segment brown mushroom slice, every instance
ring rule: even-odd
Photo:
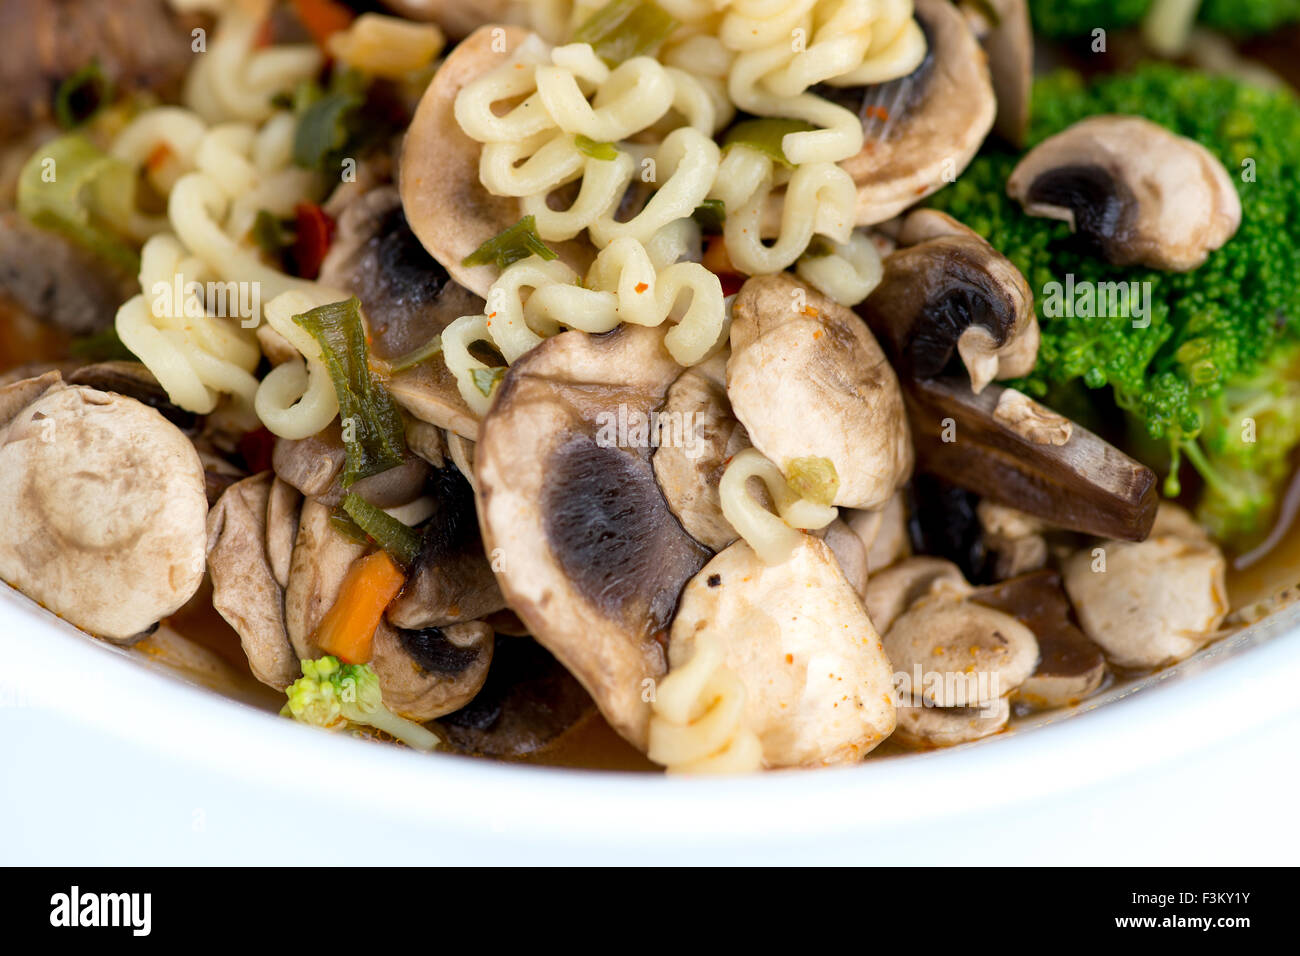
[[[271,486],[268,497],[266,513],[266,551],[272,574],[282,589],[287,587],[292,561],[292,553],[298,530],[299,513],[303,497],[293,486],[276,477]]]
[[[207,558],[213,588],[212,605],[237,633],[254,677],[264,683],[281,690],[300,676],[299,661],[285,627],[283,591],[271,565],[268,544],[271,537],[270,504],[275,478],[269,471],[239,481],[226,490],[208,516]],[[280,510],[276,519],[282,522],[287,516]]]
[[[369,344],[371,356],[387,363],[400,359],[427,345],[455,319],[484,312],[484,300],[454,281],[443,267],[433,259],[411,231],[396,187],[384,186],[368,192],[349,204],[339,220],[337,234],[322,264],[319,279],[322,284],[356,295],[362,305],[371,337]]]
[[[484,298],[500,272],[494,265],[465,266],[462,261],[482,244],[517,222],[524,216],[519,198],[490,195],[479,179],[480,144],[464,133],[454,116],[455,97],[464,86],[506,62],[531,34],[519,26],[494,26],[477,29],[453,49],[438,69],[420,102],[404,139],[398,180],[408,225],[426,249],[460,285]],[[596,250],[584,239],[547,244],[580,275],[586,275]]]
[[[557,748],[569,730],[595,715],[596,708],[588,692],[543,646],[528,637],[497,637],[491,668],[482,689],[466,706],[439,719],[439,733],[453,746],[468,753],[499,757],[540,756]]]
[[[190,440],[155,410],[131,398],[80,386],[67,386],[45,377],[15,384],[0,393],[0,408],[23,396],[37,396],[0,427],[0,578],[69,622],[94,635],[127,644],[187,602],[204,578],[207,504],[202,466]]]
[[[941,378],[927,381],[915,380],[903,384],[919,469],[988,498],[1036,516],[1060,528],[1129,540],[1142,540],[1150,529],[1156,514],[1155,473],[1075,423],[1068,440],[1059,445],[1031,441],[998,419],[994,412],[1005,390],[994,383],[977,396],[963,379]]]
[[[869,225],[888,220],[956,179],[979,148],[994,122],[996,103],[986,58],[965,18],[949,0],[915,0],[915,15],[927,39],[927,54],[918,68],[907,76],[877,85],[846,89],[818,86],[819,93],[861,116],[866,140],[861,152],[840,163],[853,177],[858,189],[856,224]]]
[[[475,448],[479,514],[485,547],[493,559],[506,600],[532,632],[587,688],[614,729],[644,751],[650,711],[641,682],[661,676],[667,670],[663,643],[683,585],[704,563],[709,553],[683,530],[666,505],[654,477],[647,448],[621,448],[597,441],[599,428],[621,409],[646,415],[659,404],[680,369],[663,347],[663,329],[627,325],[600,337],[570,330],[546,340],[515,363],[500,383]]]
[[[1148,669],[1176,662],[1190,656],[1212,638],[1227,613],[1226,564],[1221,551],[1207,539],[1184,536],[1181,520],[1172,525],[1168,519],[1159,532],[1139,543],[1110,540],[1074,553],[1062,565],[1064,584],[1085,633],[1102,648],[1111,664],[1121,668]],[[1164,504],[1162,511],[1176,506]]]
[[[877,630],[885,634],[897,618],[917,601],[935,591],[941,589],[964,595],[971,589],[957,565],[943,558],[915,555],[870,576],[865,602],[867,612]]]
[[[173,404],[165,391],[150,371],[142,363],[131,361],[107,361],[81,367],[65,376],[67,383],[74,385],[83,385],[103,391],[125,395],[157,410],[167,419],[188,435],[194,435],[199,429],[201,421],[200,417]]]
[[[1042,570],[973,591],[968,600],[999,610],[1016,618],[1033,632],[1038,642],[1040,657],[1036,668],[1014,693],[1014,701],[1033,710],[1052,709],[1071,705],[1093,694],[1100,686],[1106,675],[1106,663],[1101,649],[1083,633],[1074,620],[1071,606],[1059,574],[1054,571]]]
[[[419,722],[433,719],[460,709],[478,693],[488,674],[494,648],[493,631],[480,620],[439,628],[416,630],[395,629],[381,622],[374,636],[370,665],[378,678],[384,705],[402,717]]]
[[[925,706],[906,706],[897,708],[897,728],[890,739],[914,749],[945,748],[975,741],[998,733],[1007,727],[1010,716],[1010,704],[1006,698],[999,698],[984,707],[963,707],[945,708]]]
[[[869,511],[849,510],[842,513],[843,518],[853,532],[861,541],[865,549],[868,574],[875,574],[909,555],[911,550],[907,526],[907,506],[904,493],[900,490],[882,508]]]
[[[50,370],[35,376],[19,380],[0,387],[0,428],[2,428],[27,407],[51,390],[59,390],[65,387],[62,376],[58,370]]]
[[[961,5],[988,57],[997,106],[994,130],[1012,145],[1021,147],[1028,126],[1033,76],[1033,37],[1027,0],[971,0]]]
[[[386,615],[389,622],[399,628],[410,630],[441,627],[481,619],[506,607],[505,602],[483,545],[475,509],[474,493],[465,479],[455,468],[448,468],[434,473],[431,490],[435,511],[421,527],[421,548],[401,593],[388,607]]]
[[[1163,270],[1186,271],[1197,267],[1236,232],[1241,220],[1240,200],[1226,169],[1204,146],[1139,116],[1105,115],[1086,118],[1039,144],[1023,157],[1008,180],[1007,193],[1023,205],[1027,214],[1064,220],[1088,248],[1115,266],[1144,265]]]
[[[910,213],[902,223],[898,249],[885,259],[882,281],[858,308],[904,377],[931,378],[946,372],[958,357],[970,377],[972,390],[979,394],[993,379],[1022,376],[1033,370],[1041,337],[1029,285],[1017,268],[979,235],[940,211],[926,209]]]
[[[711,560],[686,586],[672,630],[671,654],[675,667],[692,658],[698,634],[706,633],[721,645],[723,661],[745,687],[743,726],[760,739],[764,767],[814,766],[858,761],[893,731],[892,669],[877,633],[827,544],[812,535],[802,535],[789,560],[778,566],[769,566],[741,539]]]
[[[678,430],[681,440],[661,443],[652,456],[655,475],[669,508],[691,536],[715,552],[720,551],[736,539],[737,533],[722,513],[719,489],[722,474],[731,458],[750,444],[745,429],[733,415],[727,398],[725,381],[726,355],[720,354],[695,367],[684,370],[668,390],[663,408],[659,410],[660,419]]]
[[[412,417],[407,419],[405,426],[405,436],[408,449],[431,465],[434,469],[441,469],[446,466],[449,452],[442,428]]]
[[[477,415],[470,408],[461,395],[454,377],[443,361],[431,360],[392,375],[386,383],[389,392],[397,404],[415,418],[472,441],[477,440],[479,424]]]
[[[285,595],[285,620],[288,636],[298,657],[302,659],[314,659],[322,655],[313,638],[316,627],[338,598],[344,579],[353,562],[365,553],[366,545],[349,536],[334,525],[330,507],[308,497],[302,506]]]
[[[980,500],[976,511],[983,534],[984,547],[994,558],[994,578],[1001,582],[1041,568],[1047,563],[1048,547],[1044,534],[1049,526],[1040,519],[1014,508],[986,500]]]
[[[332,507],[339,506],[346,493],[354,493],[380,508],[390,508],[407,504],[420,496],[430,473],[429,465],[416,455],[408,455],[401,464],[358,480],[344,489],[341,476],[347,459],[337,419],[318,434],[304,439],[277,439],[272,456],[272,464],[278,476],[302,493]]]
[[[843,574],[860,598],[865,598],[868,578],[868,565],[867,550],[860,538],[844,520],[837,518],[822,529],[813,533],[830,547]]]
[[[897,377],[865,324],[852,312],[787,273],[750,278],[735,299],[730,335],[731,356],[727,363],[727,392],[734,414],[745,427],[752,444],[787,475],[794,460],[823,457],[833,463],[839,484],[831,504],[868,509],[883,506],[910,474],[913,455]]]
[[[919,599],[894,621],[884,635],[884,647],[890,661],[899,672],[923,677],[920,695],[925,702],[941,707],[984,706],[1018,688],[1033,672],[1040,654],[1034,633],[1013,616],[988,606],[972,603],[964,595],[942,590]]]

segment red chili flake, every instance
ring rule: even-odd
[[[636,284],[634,288],[637,294],[641,294],[645,292],[648,288],[648,283],[641,282]]]
[[[296,235],[290,253],[296,274],[302,278],[314,279],[318,277],[322,263],[333,237],[335,224],[319,205],[308,203],[300,203],[295,207]]]

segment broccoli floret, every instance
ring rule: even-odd
[[[1254,376],[1231,380],[1219,394],[1203,403],[1205,426],[1198,440],[1185,442],[1181,449],[1206,483],[1196,514],[1211,533],[1223,540],[1242,543],[1254,541],[1270,529],[1278,490],[1290,474],[1292,449],[1300,442],[1300,343],[1286,343]]]
[[[1039,80],[1034,87],[1034,113],[1028,139],[1030,146],[1091,114],[1111,113],[1139,114],[1204,144],[1224,163],[1240,195],[1243,215],[1239,231],[1202,266],[1186,274],[1109,266],[1075,243],[1065,222],[1026,216],[1004,189],[1018,158],[993,146],[977,157],[955,183],[932,198],[932,204],[973,227],[1016,264],[1034,289],[1043,336],[1036,369],[1017,386],[1038,398],[1077,380],[1091,389],[1111,388],[1116,404],[1130,414],[1145,433],[1199,464],[1216,461],[1208,419],[1227,395],[1251,394],[1255,380],[1272,381],[1264,367],[1270,355],[1300,338],[1300,106],[1289,94],[1262,90],[1231,78],[1210,76],[1160,64],[1147,64],[1133,73],[1104,77],[1088,85],[1076,73],[1057,73]],[[1078,280],[1150,283],[1150,325],[1139,329],[1123,315],[1087,319],[1047,316],[1045,289],[1070,274]],[[1247,495],[1208,499],[1215,525],[1231,535],[1257,525],[1273,510],[1277,480],[1270,478]]]
[[[1146,15],[1154,0],[1030,0],[1031,21],[1035,30],[1043,36],[1060,39],[1087,36],[1095,29],[1115,30],[1135,25]],[[1234,35],[1245,36],[1265,33],[1285,24],[1300,21],[1300,0],[1202,0],[1196,18],[1208,26]]]
[[[416,750],[433,751],[440,743],[438,736],[420,725],[395,715],[383,705],[377,674],[367,665],[342,664],[332,655],[314,660],[301,660],[303,676],[287,688],[288,700],[280,713],[305,723],[332,730],[342,729],[351,725],[362,725],[379,729]]]
[[[1202,0],[1197,18],[1207,25],[1231,34],[1242,35],[1251,35],[1268,32],[1281,25],[1300,21],[1300,0]]]
[[[1137,23],[1147,12],[1152,0],[1063,0],[1030,0],[1031,21],[1036,32],[1048,37],[1063,38],[1089,35],[1094,28],[1117,29]]]

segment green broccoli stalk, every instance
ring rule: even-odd
[[[1263,90],[1230,78],[1205,75],[1162,64],[1147,64],[1130,74],[1105,76],[1088,85],[1077,74],[1062,72],[1040,79],[1034,87],[1034,113],[1028,140],[1030,146],[1090,115],[1110,112],[1142,115],[1206,146],[1225,164],[1242,202],[1242,223],[1237,233],[1202,266],[1185,274],[1113,267],[1095,258],[1074,240],[1066,223],[1028,216],[1006,194],[1006,182],[1019,157],[990,145],[955,182],[930,201],[983,235],[1022,271],[1034,292],[1043,334],[1036,369],[1016,386],[1039,398],[1082,384],[1090,389],[1108,388],[1145,437],[1166,444],[1175,462],[1171,493],[1177,489],[1176,465],[1181,454],[1208,475],[1231,472],[1234,461],[1253,463],[1265,452],[1262,447],[1243,454],[1225,455],[1227,427],[1207,424],[1211,418],[1272,391],[1278,372],[1267,372],[1271,359],[1300,338],[1300,126],[1300,104],[1288,93]],[[1150,290],[1149,324],[1140,329],[1124,314],[1086,318],[1047,314],[1048,288],[1072,275],[1075,280],[1145,282]],[[1229,541],[1246,537],[1273,513],[1280,479],[1271,474],[1227,495],[1215,491],[1215,479],[1207,477],[1210,521]],[[1286,416],[1257,421],[1268,455],[1282,462],[1295,441],[1288,428],[1276,427]]]
[[[1137,24],[1149,11],[1154,0],[1030,0],[1029,4],[1034,30],[1044,36],[1054,38],[1086,37],[1095,29],[1117,30]],[[1285,24],[1300,21],[1300,0],[1201,0],[1197,16],[1198,20],[1206,25],[1230,34],[1245,36],[1265,33]]]
[[[332,655],[314,660],[301,660],[303,676],[287,688],[288,700],[280,713],[305,723],[331,730],[342,729],[350,725],[363,725],[378,729],[417,750],[432,751],[441,743],[437,736],[420,725],[395,715],[383,705],[377,674],[367,665],[342,664]]]

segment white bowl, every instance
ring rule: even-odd
[[[819,862],[920,864],[1063,863],[1290,863],[1300,851],[1300,829],[1294,826],[1294,795],[1300,775],[1300,606],[1212,646],[1186,662],[1028,727],[954,750],[874,760],[853,768],[723,779],[691,779],[520,766],[449,756],[427,756],[312,730],[163,673],[136,654],[92,640],[0,585],[0,817],[7,822],[0,862],[50,864],[338,862],[329,836],[345,830],[351,863],[580,863]]]

